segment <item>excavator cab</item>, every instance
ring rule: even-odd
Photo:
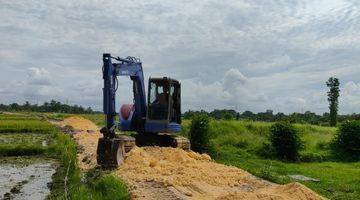
[[[168,124],[171,123],[181,124],[181,98],[180,83],[176,80],[165,77],[163,78],[150,78],[148,88],[149,86],[148,93],[148,105],[147,122],[152,123],[150,122],[157,123],[155,122]]]

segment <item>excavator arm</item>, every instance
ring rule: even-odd
[[[142,64],[140,60],[132,57],[128,57],[125,59],[117,57],[112,57],[111,54],[103,54],[103,78],[104,82],[103,95],[103,111],[105,115],[106,119],[106,126],[101,129],[101,131],[104,135],[105,138],[114,138],[116,125],[115,124],[115,118],[116,114],[115,105],[116,92],[118,85],[117,76],[129,76],[133,83],[133,89],[135,105],[135,118],[137,126],[136,125],[137,132],[143,132],[146,118],[146,100],[143,71]],[[118,61],[117,63],[113,63],[112,60]]]

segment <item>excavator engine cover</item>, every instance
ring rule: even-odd
[[[97,153],[97,163],[103,168],[115,168],[122,164],[124,160],[125,152],[124,148],[124,144],[122,140],[118,138],[111,138],[113,139],[105,138],[99,138],[98,142]]]

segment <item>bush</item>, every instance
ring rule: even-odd
[[[262,145],[258,146],[256,150],[255,149],[255,153],[259,156],[263,158],[271,159],[274,158],[274,150],[273,146],[269,143],[267,142],[263,142]]]
[[[319,153],[313,152],[304,152],[299,156],[299,160],[302,162],[322,162],[328,159],[326,154]]]
[[[200,114],[193,116],[190,128],[189,136],[191,144],[191,149],[194,151],[201,153],[209,152],[211,148],[210,142],[209,125],[209,117],[206,115]]]
[[[297,131],[293,125],[291,123],[287,122],[278,122],[271,126],[270,140],[275,152],[276,156],[281,159],[289,160],[293,161],[298,159],[299,155],[299,151],[303,146],[303,142],[301,141]]]
[[[331,146],[334,153],[337,157],[347,160],[360,160],[360,121],[348,121],[344,123],[339,127],[338,132],[335,136],[332,142]]]

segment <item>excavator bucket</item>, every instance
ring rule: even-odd
[[[123,135],[121,135],[116,138],[110,139],[103,138],[99,138],[97,150],[97,163],[103,168],[115,168],[122,164],[124,160],[125,156],[125,153],[129,152],[135,145],[135,138],[129,136]]]
[[[105,138],[99,138],[98,142],[97,153],[97,163],[103,168],[115,168],[122,164],[123,163],[125,154],[124,145],[121,139],[115,138],[111,139]]]

